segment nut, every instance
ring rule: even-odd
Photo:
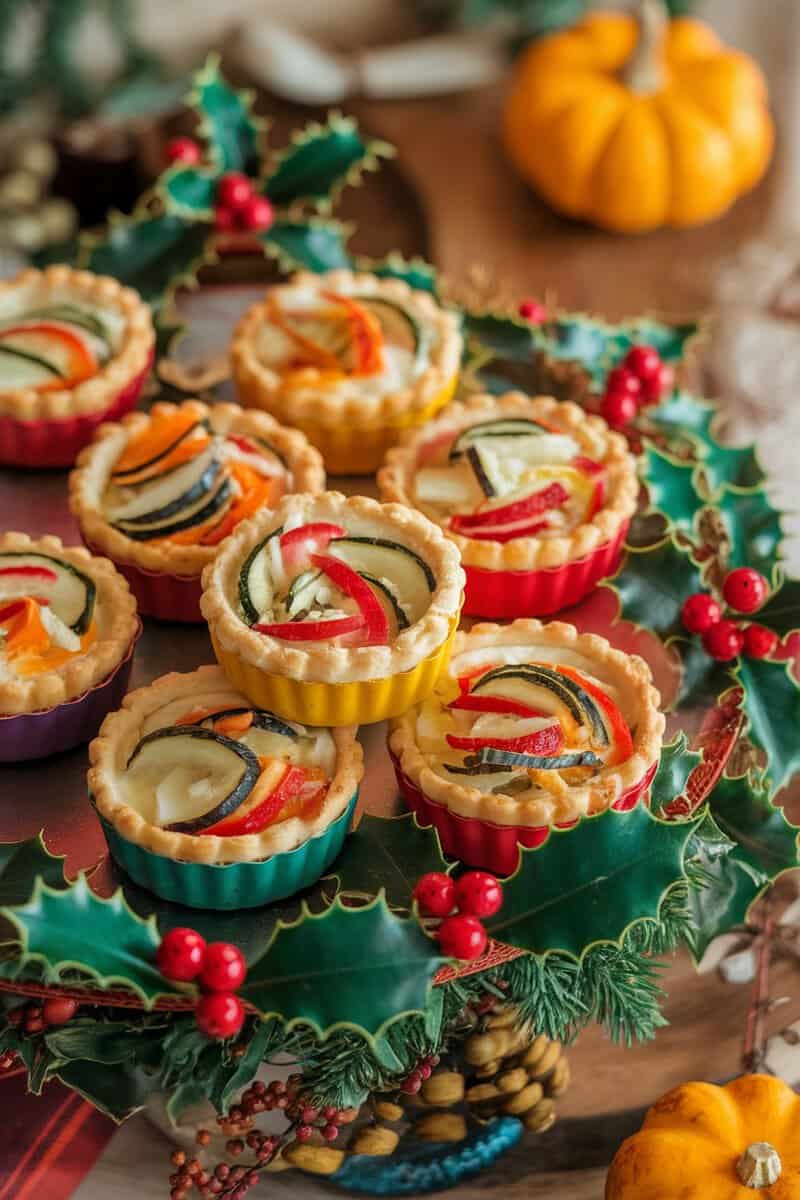
[[[510,1115],[520,1115],[526,1113],[541,1101],[543,1094],[541,1083],[533,1082],[509,1098],[503,1106],[503,1111]]]
[[[483,1034],[472,1034],[465,1043],[464,1057],[468,1064],[475,1066],[483,1066],[494,1060],[505,1056],[509,1043],[509,1036],[506,1030],[496,1030]]]
[[[401,1106],[385,1100],[376,1101],[375,1109],[377,1116],[384,1120],[392,1122],[398,1121],[402,1119],[404,1115],[404,1111]]]
[[[523,1119],[523,1124],[530,1132],[541,1133],[548,1129],[555,1123],[556,1118],[555,1103],[549,1099],[542,1099],[536,1106],[526,1113]]]
[[[499,1075],[496,1081],[497,1087],[502,1093],[512,1094],[520,1091],[525,1087],[528,1082],[528,1075],[524,1068],[518,1067],[514,1069],[508,1070]]]
[[[522,1060],[522,1065],[529,1069],[533,1069],[538,1063],[550,1044],[549,1038],[545,1034],[540,1034],[531,1042],[524,1054]]]
[[[487,1025],[490,1030],[506,1028],[514,1026],[518,1017],[518,1010],[512,1006],[504,1006],[491,1014],[488,1019]]]
[[[477,1078],[482,1079],[493,1078],[500,1069],[501,1064],[499,1060],[493,1060],[484,1066],[476,1070],[475,1074]]]
[[[559,1042],[553,1042],[549,1046],[530,1070],[531,1077],[535,1079],[542,1079],[551,1072],[559,1061],[561,1054],[561,1047]]]
[[[283,1157],[296,1167],[315,1174],[330,1175],[336,1172],[342,1166],[345,1156],[343,1151],[329,1147],[295,1143],[283,1150]]]
[[[458,1142],[464,1140],[467,1135],[467,1125],[464,1117],[459,1114],[451,1113],[430,1113],[419,1120],[414,1127],[414,1134],[423,1141],[436,1142]]]
[[[448,1107],[463,1099],[465,1085],[463,1076],[459,1072],[445,1071],[435,1073],[423,1083],[420,1094],[425,1102],[430,1105]]]
[[[395,1131],[379,1125],[375,1125],[361,1129],[350,1147],[353,1153],[376,1156],[392,1154],[399,1141],[399,1136]]]
[[[485,1083],[472,1086],[467,1090],[465,1098],[469,1104],[478,1104],[486,1101],[493,1100],[501,1094],[498,1089],[493,1083]]]
[[[562,1056],[559,1059],[551,1075],[546,1084],[546,1091],[549,1096],[559,1096],[567,1090],[571,1080],[571,1073],[568,1059]]]

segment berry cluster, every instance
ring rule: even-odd
[[[200,934],[189,928],[175,928],[167,933],[162,940],[156,956],[157,967],[165,978],[173,982],[186,982],[197,981],[204,993],[196,1006],[196,1021],[201,1030],[211,1038],[226,1039],[239,1033],[245,1020],[245,1009],[239,997],[234,994],[245,980],[247,968],[244,957],[236,946],[227,942],[206,943]]]
[[[53,997],[47,999],[42,1003],[31,1001],[9,1011],[5,1015],[8,1024],[23,1031],[26,1035],[33,1036],[43,1033],[46,1029],[63,1025],[70,1021],[78,1009],[78,1003],[71,998]],[[0,1075],[16,1068],[18,1064],[18,1056],[13,1050],[4,1053],[0,1052]]]
[[[482,919],[492,916],[498,912],[503,902],[502,886],[494,875],[482,871],[468,871],[457,880],[444,873],[430,871],[419,880],[413,895],[423,915],[442,919],[435,934],[445,956],[466,960],[478,959],[486,949],[488,938]]]
[[[518,313],[521,318],[535,325],[543,324],[547,319],[547,309],[540,301],[535,298],[527,298],[520,302],[518,309]]]
[[[420,1091],[424,1082],[431,1077],[432,1072],[441,1060],[438,1055],[432,1054],[421,1059],[416,1066],[400,1084],[400,1090],[407,1095],[415,1095]]]
[[[261,232],[273,225],[274,211],[269,199],[255,191],[254,181],[241,172],[229,172],[221,177],[217,185],[214,218],[216,230],[221,233],[246,232]],[[202,153],[199,144],[191,138],[181,137],[172,140],[167,147],[166,156],[169,163],[193,166],[201,163]]]
[[[655,348],[647,345],[635,345],[629,349],[622,363],[609,372],[600,410],[602,416],[612,428],[621,429],[628,425],[636,416],[640,408],[656,404],[673,385],[674,373],[671,367],[663,361]]]
[[[778,636],[765,626],[757,623],[750,623],[743,626],[735,620],[723,616],[723,608],[713,596],[707,593],[694,593],[684,603],[681,610],[681,620],[686,630],[701,637],[706,652],[717,661],[728,662],[743,653],[752,658],[763,659],[773,652],[778,642]],[[724,600],[729,609],[741,614],[753,614],[763,605],[769,594],[768,581],[753,568],[741,567],[730,571],[724,579],[722,591]]]

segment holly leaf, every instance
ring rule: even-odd
[[[702,760],[702,753],[690,749],[686,735],[681,731],[674,740],[662,747],[660,762],[650,789],[650,808],[654,815],[668,817],[672,815],[669,810],[676,800],[684,794],[688,779],[694,769]]]
[[[471,348],[517,362],[529,362],[538,348],[543,349],[544,339],[538,327],[519,318],[487,311],[478,313],[465,312],[463,318],[463,332]]]
[[[239,994],[253,1003],[265,1017],[276,1017],[289,1025],[311,1024],[322,1038],[339,1026],[360,1026],[367,1036],[379,1036],[392,1021],[409,1012],[425,1013],[432,978],[443,962],[432,940],[426,937],[416,920],[398,917],[391,911],[382,893],[369,906],[347,908],[338,899],[320,915],[312,914],[304,903],[299,919],[290,925],[281,922],[268,949],[259,960],[251,964]]]
[[[355,831],[347,840],[343,850],[336,862],[331,877],[337,879],[341,893],[376,896],[383,888],[388,905],[411,908],[413,890],[420,877],[427,872],[447,872],[448,864],[443,855],[437,832],[431,827],[420,827],[413,813],[393,818],[382,818],[365,814]]]
[[[498,915],[485,923],[493,937],[537,954],[557,951],[579,958],[598,942],[619,944],[631,925],[646,919],[658,924],[661,899],[684,876],[683,857],[693,824],[688,822],[665,822],[652,815],[647,807],[639,806],[624,814],[611,809],[593,817],[584,817],[577,826],[567,830],[552,829],[544,845],[534,850],[521,850],[518,870],[504,885],[504,904]]]
[[[385,258],[377,260],[361,257],[357,258],[357,268],[374,274],[381,278],[402,280],[415,290],[426,291],[434,295],[437,291],[436,267],[417,256],[407,261],[399,252],[394,251]]]
[[[76,1060],[57,1066],[56,1075],[67,1087],[81,1095],[95,1107],[119,1124],[144,1107],[150,1095],[159,1089],[158,1076],[130,1063],[100,1064],[96,1062]]]
[[[604,586],[611,586],[618,594],[622,618],[665,637],[680,630],[680,611],[688,595],[701,590],[701,571],[688,550],[678,545],[672,535],[653,546],[641,549],[629,548],[621,570]]]
[[[780,522],[780,515],[772,506],[763,490],[741,492],[726,487],[716,503],[717,508],[729,539],[727,562],[728,567],[751,566],[768,577],[779,558],[779,547],[784,535]]]
[[[92,271],[112,276],[124,284],[135,288],[157,311],[181,283],[194,282],[200,265],[213,258],[208,227],[170,213],[157,216],[136,213],[130,218],[113,217],[103,234],[85,236],[83,266]]]
[[[567,314],[546,325],[547,344],[542,347],[551,358],[577,362],[587,371],[595,390],[600,390],[610,369],[619,364],[632,345],[642,343],[654,346],[666,362],[677,362],[682,357],[687,342],[697,331],[696,324],[670,325],[647,319],[636,319],[611,326],[583,315]]]
[[[644,479],[650,499],[650,509],[658,510],[665,518],[670,527],[689,532],[693,529],[696,516],[706,503],[699,495],[695,483],[695,464],[686,464],[661,451],[654,446],[646,443],[644,449]]]
[[[35,882],[38,877],[54,890],[66,888],[68,884],[64,876],[64,857],[52,855],[48,850],[42,833],[22,842],[0,843],[0,906],[10,906],[23,904],[31,894]]]
[[[693,833],[687,856],[702,872],[703,887],[689,889],[693,929],[692,950],[698,960],[714,938],[744,923],[751,906],[778,875],[797,865],[797,829],[786,820],[783,810],[772,805],[764,788],[746,777],[720,780],[711,796],[706,817]]]
[[[759,463],[753,446],[731,447],[719,443],[713,429],[719,422],[719,411],[712,405],[686,391],[677,390],[656,408],[648,410],[648,418],[667,433],[680,437],[689,436],[699,459],[709,498],[715,499],[726,485],[742,489],[754,489],[764,480],[765,475]]]
[[[168,1017],[164,1017],[163,1023],[152,1026],[133,1025],[125,1021],[99,1021],[92,1019],[84,1019],[78,1016],[62,1027],[50,1029],[45,1034],[44,1041],[51,1054],[63,1061],[78,1059],[101,1063],[111,1064],[134,1061],[143,1065],[158,1066],[163,1055],[163,1043],[165,1032],[168,1028]]]
[[[148,1006],[157,996],[172,991],[153,963],[160,939],[153,919],[145,921],[131,912],[120,888],[107,900],[91,892],[85,875],[81,874],[69,889],[59,891],[37,878],[30,898],[25,904],[6,907],[2,914],[16,927],[21,949],[16,961],[18,970],[31,962],[42,964],[46,982],[58,983],[65,972],[76,971],[89,975],[102,989],[117,985],[133,989]]]
[[[705,650],[699,637],[674,637],[669,640],[670,647],[679,653],[681,661],[681,676],[676,705],[686,709],[693,708],[701,708],[705,709],[715,706],[718,700],[731,687],[732,677],[730,666],[711,658]]]
[[[779,791],[800,768],[800,685],[791,673],[792,663],[742,658],[733,672],[734,679],[744,688],[743,708],[747,723],[746,732],[751,741],[767,754],[767,775],[771,781],[773,793]]]
[[[758,623],[764,624],[778,634],[781,639],[796,631],[800,631],[800,580],[790,579],[779,579],[777,586],[773,589],[767,602],[758,612],[755,617]]]
[[[260,163],[260,141],[266,123],[254,115],[252,108],[253,92],[239,91],[230,87],[219,72],[219,55],[210,55],[201,71],[195,74],[188,102],[196,111],[200,120],[199,131],[207,139],[208,153],[219,173],[235,171],[256,176]]]
[[[201,168],[177,166],[162,175],[158,186],[168,211],[191,220],[210,221],[213,217],[218,178],[215,172]]]
[[[261,189],[274,205],[286,207],[305,200],[321,208],[330,209],[341,189],[348,184],[356,184],[364,171],[378,169],[381,159],[393,154],[393,149],[384,143],[364,140],[359,133],[357,123],[351,118],[332,113],[324,125],[314,121],[295,133],[290,144],[276,159],[272,170]]]
[[[290,271],[305,269],[318,272],[351,267],[352,263],[346,249],[346,241],[350,231],[348,227],[338,222],[310,219],[306,221],[276,221],[260,238],[265,252],[275,257],[283,270]]]

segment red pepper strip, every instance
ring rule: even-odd
[[[468,515],[454,516],[451,521],[452,528],[457,532],[466,532],[481,527],[510,523],[541,514],[551,509],[559,507],[568,501],[570,495],[561,483],[554,481],[542,489],[525,497],[508,504]]]
[[[242,451],[249,454],[261,454],[260,448],[247,437],[228,433],[226,436],[226,440],[237,446]]]
[[[577,468],[586,475],[596,479],[594,493],[584,521],[590,521],[604,504],[606,496],[606,488],[605,469],[604,465],[588,457],[580,455],[573,458],[571,465]]]
[[[575,669],[558,663],[555,669],[573,680],[598,702],[607,718],[612,745],[612,752],[606,760],[606,765],[616,765],[627,760],[633,753],[633,741],[626,721],[614,701],[601,688],[589,681]]]
[[[530,523],[520,523],[513,525],[505,525],[479,528],[474,530],[466,530],[460,531],[462,536],[475,540],[489,540],[504,543],[521,537],[534,537],[542,531],[550,527],[548,521],[544,520]]]
[[[43,579],[49,582],[55,582],[58,578],[57,573],[50,568],[44,566],[34,565],[19,565],[0,568],[0,577],[5,577],[17,575],[21,577]]]
[[[311,554],[311,563],[326,574],[340,591],[355,601],[366,624],[364,645],[389,644],[389,625],[387,616],[383,606],[367,582],[347,564],[340,559],[328,555]]]
[[[383,366],[382,349],[383,335],[380,323],[374,314],[352,299],[334,292],[322,292],[323,297],[341,305],[347,314],[352,341],[355,362],[352,374],[362,376],[374,374],[382,370]]]
[[[366,625],[366,620],[360,612],[343,617],[331,619],[272,623],[258,623],[250,627],[253,631],[280,639],[292,641],[310,641],[323,640],[352,633]]]
[[[202,831],[203,835],[235,836],[260,832],[274,821],[287,801],[297,794],[305,782],[307,774],[304,768],[287,764],[274,789],[265,795],[259,795],[258,781],[248,798],[230,816]],[[275,760],[263,760],[267,763],[266,770],[271,772]]]
[[[542,711],[528,706],[518,701],[506,698],[478,695],[466,693],[450,703],[447,707],[451,709],[517,715],[523,717],[539,717],[549,715]]]
[[[0,337],[5,338],[12,335],[35,334],[44,334],[66,345],[70,349],[69,375],[66,379],[60,378],[50,383],[38,385],[36,390],[54,390],[74,385],[92,376],[97,371],[97,362],[95,357],[80,337],[63,327],[45,322],[34,323],[5,328],[0,333]]]
[[[529,734],[513,738],[469,737],[447,734],[446,739],[449,745],[455,749],[477,752],[486,747],[522,753],[529,753],[547,756],[556,754],[563,746],[564,736],[559,724],[554,724]]]
[[[324,550],[331,539],[345,537],[346,531],[343,527],[330,523],[318,522],[299,526],[282,534],[279,540],[281,551],[302,544],[310,550],[313,546],[320,550]]]
[[[24,610],[26,606],[26,599],[22,598],[12,602],[0,609],[0,623],[9,620]]]

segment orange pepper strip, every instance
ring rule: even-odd
[[[383,335],[380,323],[375,315],[349,297],[330,292],[322,292],[323,297],[341,305],[347,313],[353,344],[355,363],[351,373],[358,376],[366,376],[378,373],[383,369],[383,357],[382,353]]]
[[[337,358],[333,353],[304,335],[292,325],[290,318],[283,310],[274,297],[270,297],[268,303],[268,313],[270,321],[283,331],[295,344],[302,351],[305,363],[325,369],[340,370],[340,364]]]
[[[216,707],[196,706],[174,721],[174,725],[195,724],[219,712],[225,711],[225,707]]]
[[[253,712],[248,712],[230,716],[214,722],[214,730],[229,736],[244,733],[252,726],[253,720]]]
[[[38,385],[35,390],[42,391],[57,390],[74,386],[97,373],[98,365],[95,356],[81,338],[70,330],[48,322],[40,322],[6,328],[0,331],[0,338],[30,334],[41,334],[59,341],[69,349],[69,375],[65,378],[60,378]]]
[[[241,464],[233,463],[230,469],[241,489],[241,494],[234,502],[221,522],[202,536],[201,543],[208,546],[219,544],[241,521],[262,509],[274,507],[282,495],[284,484],[282,479],[277,477],[265,478],[253,469]]]
[[[178,412],[167,416],[153,418],[147,428],[129,442],[112,468],[112,475],[129,472],[144,470],[152,460],[165,453],[197,424],[197,415]]]
[[[157,478],[194,458],[209,446],[211,439],[209,435],[204,434],[180,442],[174,451],[147,467],[143,467],[141,471],[126,475],[124,480],[119,481],[121,486],[135,485]]]
[[[44,652],[50,647],[50,638],[41,620],[38,604],[33,598],[27,597],[21,600],[21,608],[15,608],[14,613],[0,623],[6,631],[5,648],[10,659],[22,654],[39,654]]]

